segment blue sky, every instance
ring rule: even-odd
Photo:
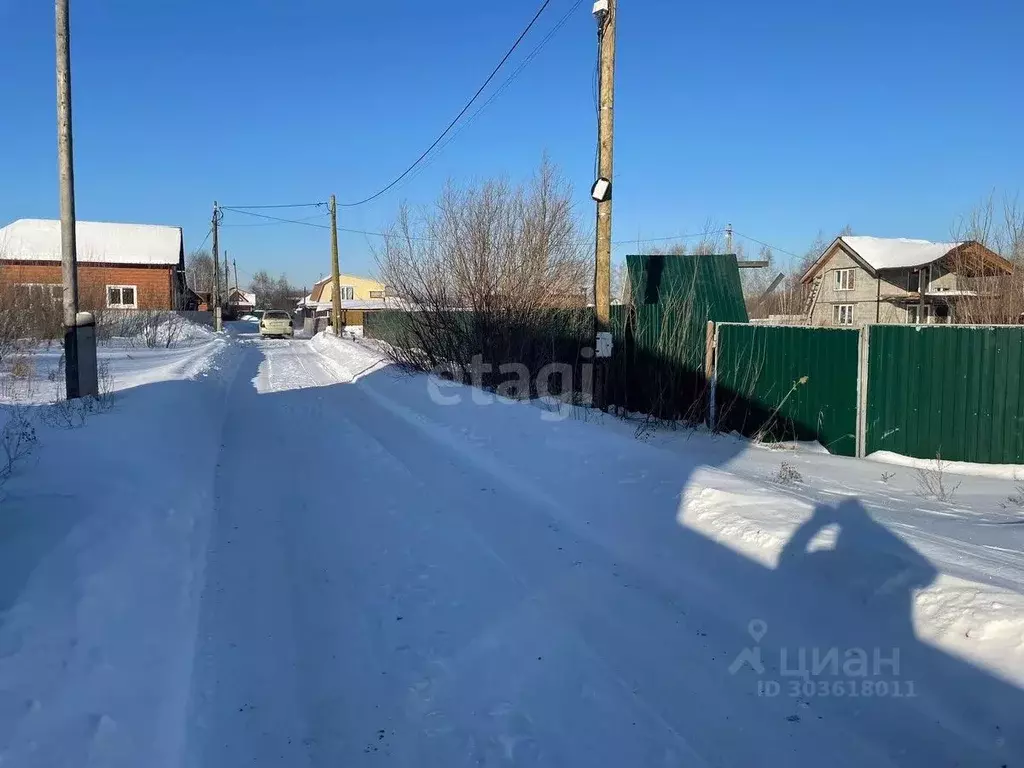
[[[820,229],[828,236],[849,223],[860,234],[944,239],[958,216],[991,191],[1015,193],[1024,174],[1024,102],[1019,98],[1024,5],[1014,0],[894,0],[683,3],[679,0],[622,0],[620,14],[616,117],[615,240],[658,237],[700,229],[708,218],[789,251],[803,252]],[[213,200],[230,205],[357,199],[372,193],[409,164],[455,114],[536,10],[540,1],[378,0],[368,3],[187,0],[107,0],[101,4],[71,0],[77,185],[79,218],[182,225],[189,249],[205,237]],[[419,176],[369,206],[343,210],[340,226],[373,231],[386,226],[400,202],[427,203],[447,178],[525,177],[546,151],[575,185],[587,225],[595,130],[592,86],[596,29],[585,1],[521,76]],[[0,220],[57,216],[52,2],[0,0],[0,105]],[[305,226],[225,227],[223,243],[245,276],[263,267],[307,285],[329,269],[329,233]],[[372,273],[371,237],[342,233],[343,270]],[[554,0],[509,66],[513,67],[569,9],[575,0]],[[229,214],[226,225],[257,221]],[[636,247],[617,246],[617,259]]]

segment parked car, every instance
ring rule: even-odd
[[[288,312],[279,310],[268,310],[262,314],[259,326],[261,337],[292,337],[294,332],[294,324]]]

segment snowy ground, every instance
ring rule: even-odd
[[[637,424],[565,410],[566,419],[536,404],[498,402],[485,393],[395,372],[365,341],[259,340],[252,326],[238,324],[230,341],[201,341],[171,361],[121,358],[111,364],[122,382],[139,382],[78,431],[43,431],[35,461],[7,482],[0,512],[0,765],[57,766],[411,765],[678,766],[930,766],[1021,765],[1024,755],[1024,509],[1008,500],[1017,493],[1012,480],[965,476],[951,504],[919,497],[915,469],[833,457],[803,448],[772,450],[723,436],[639,429]],[[784,461],[803,478],[788,485],[775,480]]]

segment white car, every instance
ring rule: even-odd
[[[261,337],[272,337],[289,338],[293,336],[294,330],[294,324],[291,317],[286,311],[276,310],[269,310],[264,312],[260,321],[259,328]]]

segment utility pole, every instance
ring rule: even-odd
[[[332,326],[335,336],[341,336],[340,319],[341,309],[339,260],[337,226],[337,214],[336,197],[332,194],[330,198],[331,230],[331,258],[332,280]]]
[[[61,244],[66,398],[71,399],[98,394],[98,379],[96,366],[95,331],[91,315],[85,313],[79,318],[73,147],[71,91],[69,0],[55,0],[58,161],[60,196]]]
[[[214,204],[212,222],[212,242],[214,269],[214,288],[212,297],[213,305],[215,331],[219,332],[223,330],[222,321],[222,309],[220,301],[220,278],[219,255],[219,234],[218,230],[220,217],[220,210],[217,202],[215,200]]]
[[[224,288],[222,301],[222,305],[227,311],[230,317],[230,301],[232,289],[230,283],[230,275],[231,275],[228,264],[228,252],[225,248],[224,255]],[[222,318],[223,316],[223,309],[222,311]]]
[[[731,223],[727,224],[725,232],[726,238],[726,254],[734,254],[733,245],[733,229]]]
[[[239,290],[237,267],[237,261],[232,259],[232,264],[234,268],[234,274],[235,290]]]
[[[600,87],[599,98],[598,148],[599,152],[598,178],[592,190],[592,197],[597,203],[595,284],[595,381],[594,404],[603,409],[607,406],[608,392],[608,359],[611,355],[610,295],[611,269],[614,87],[616,43],[617,0],[598,0],[594,6],[594,15],[598,26]]]

